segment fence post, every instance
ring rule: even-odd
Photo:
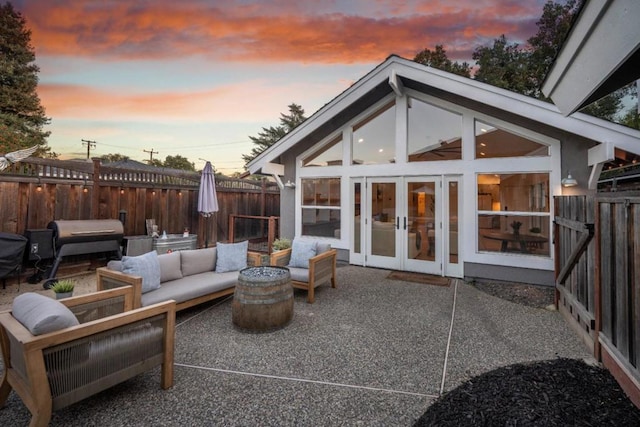
[[[92,158],[93,168],[92,177],[93,185],[91,211],[91,219],[99,219],[99,207],[100,193],[99,189],[100,185],[100,167],[101,163],[99,158]]]

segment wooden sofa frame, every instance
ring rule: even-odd
[[[308,293],[307,299],[308,303],[314,303],[315,299],[315,288],[326,281],[330,281],[332,288],[336,288],[336,275],[337,253],[337,249],[331,249],[309,259],[309,278],[307,282],[292,280],[292,287],[299,289],[306,290]],[[275,266],[287,266],[290,261],[292,248],[283,250],[272,253],[270,257],[270,265]]]
[[[78,317],[79,325],[36,336],[14,318],[10,310],[0,313],[0,342],[4,364],[4,369],[0,386],[0,407],[4,406],[12,388],[18,394],[32,415],[30,426],[47,426],[53,411],[68,406],[155,367],[161,365],[161,388],[166,389],[173,385],[173,372],[175,325],[175,301],[170,301],[139,309],[133,309],[133,287],[126,287],[59,300]],[[137,337],[151,343],[138,356],[143,361],[120,366],[100,352],[89,353],[90,346],[101,345],[112,351],[117,352],[128,343],[112,339],[113,335],[129,337],[128,349],[141,347]],[[152,327],[155,332],[153,338],[148,338],[148,332]]]

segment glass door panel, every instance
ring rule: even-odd
[[[401,238],[398,222],[399,218],[397,204],[398,199],[397,192],[397,178],[372,178],[367,188],[369,192],[368,202],[367,233],[367,265],[383,268],[400,268],[401,264],[399,244]]]
[[[440,229],[440,181],[439,177],[425,177],[423,178],[405,178],[406,222],[403,226],[405,231],[404,236],[405,251],[404,256],[405,270],[441,274],[440,259],[441,234]]]
[[[445,220],[443,224],[443,228],[447,234],[446,255],[444,258],[444,275],[451,277],[463,277],[462,259],[460,255],[461,217],[459,209],[461,196],[461,184],[460,177],[445,177],[443,186],[444,192],[443,198],[448,201],[445,213]]]

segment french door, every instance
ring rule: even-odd
[[[445,176],[423,176],[421,177],[395,177],[365,178],[354,180],[352,187],[353,199],[359,201],[354,211],[352,249],[351,260],[360,260],[365,265],[391,269],[397,269],[457,277],[463,276],[458,251],[459,243],[458,220],[460,178]]]

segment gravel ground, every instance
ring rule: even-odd
[[[532,307],[545,308],[554,303],[554,288],[549,286],[544,286],[530,285],[512,282],[502,282],[476,281],[469,284],[488,294],[520,304]]]

